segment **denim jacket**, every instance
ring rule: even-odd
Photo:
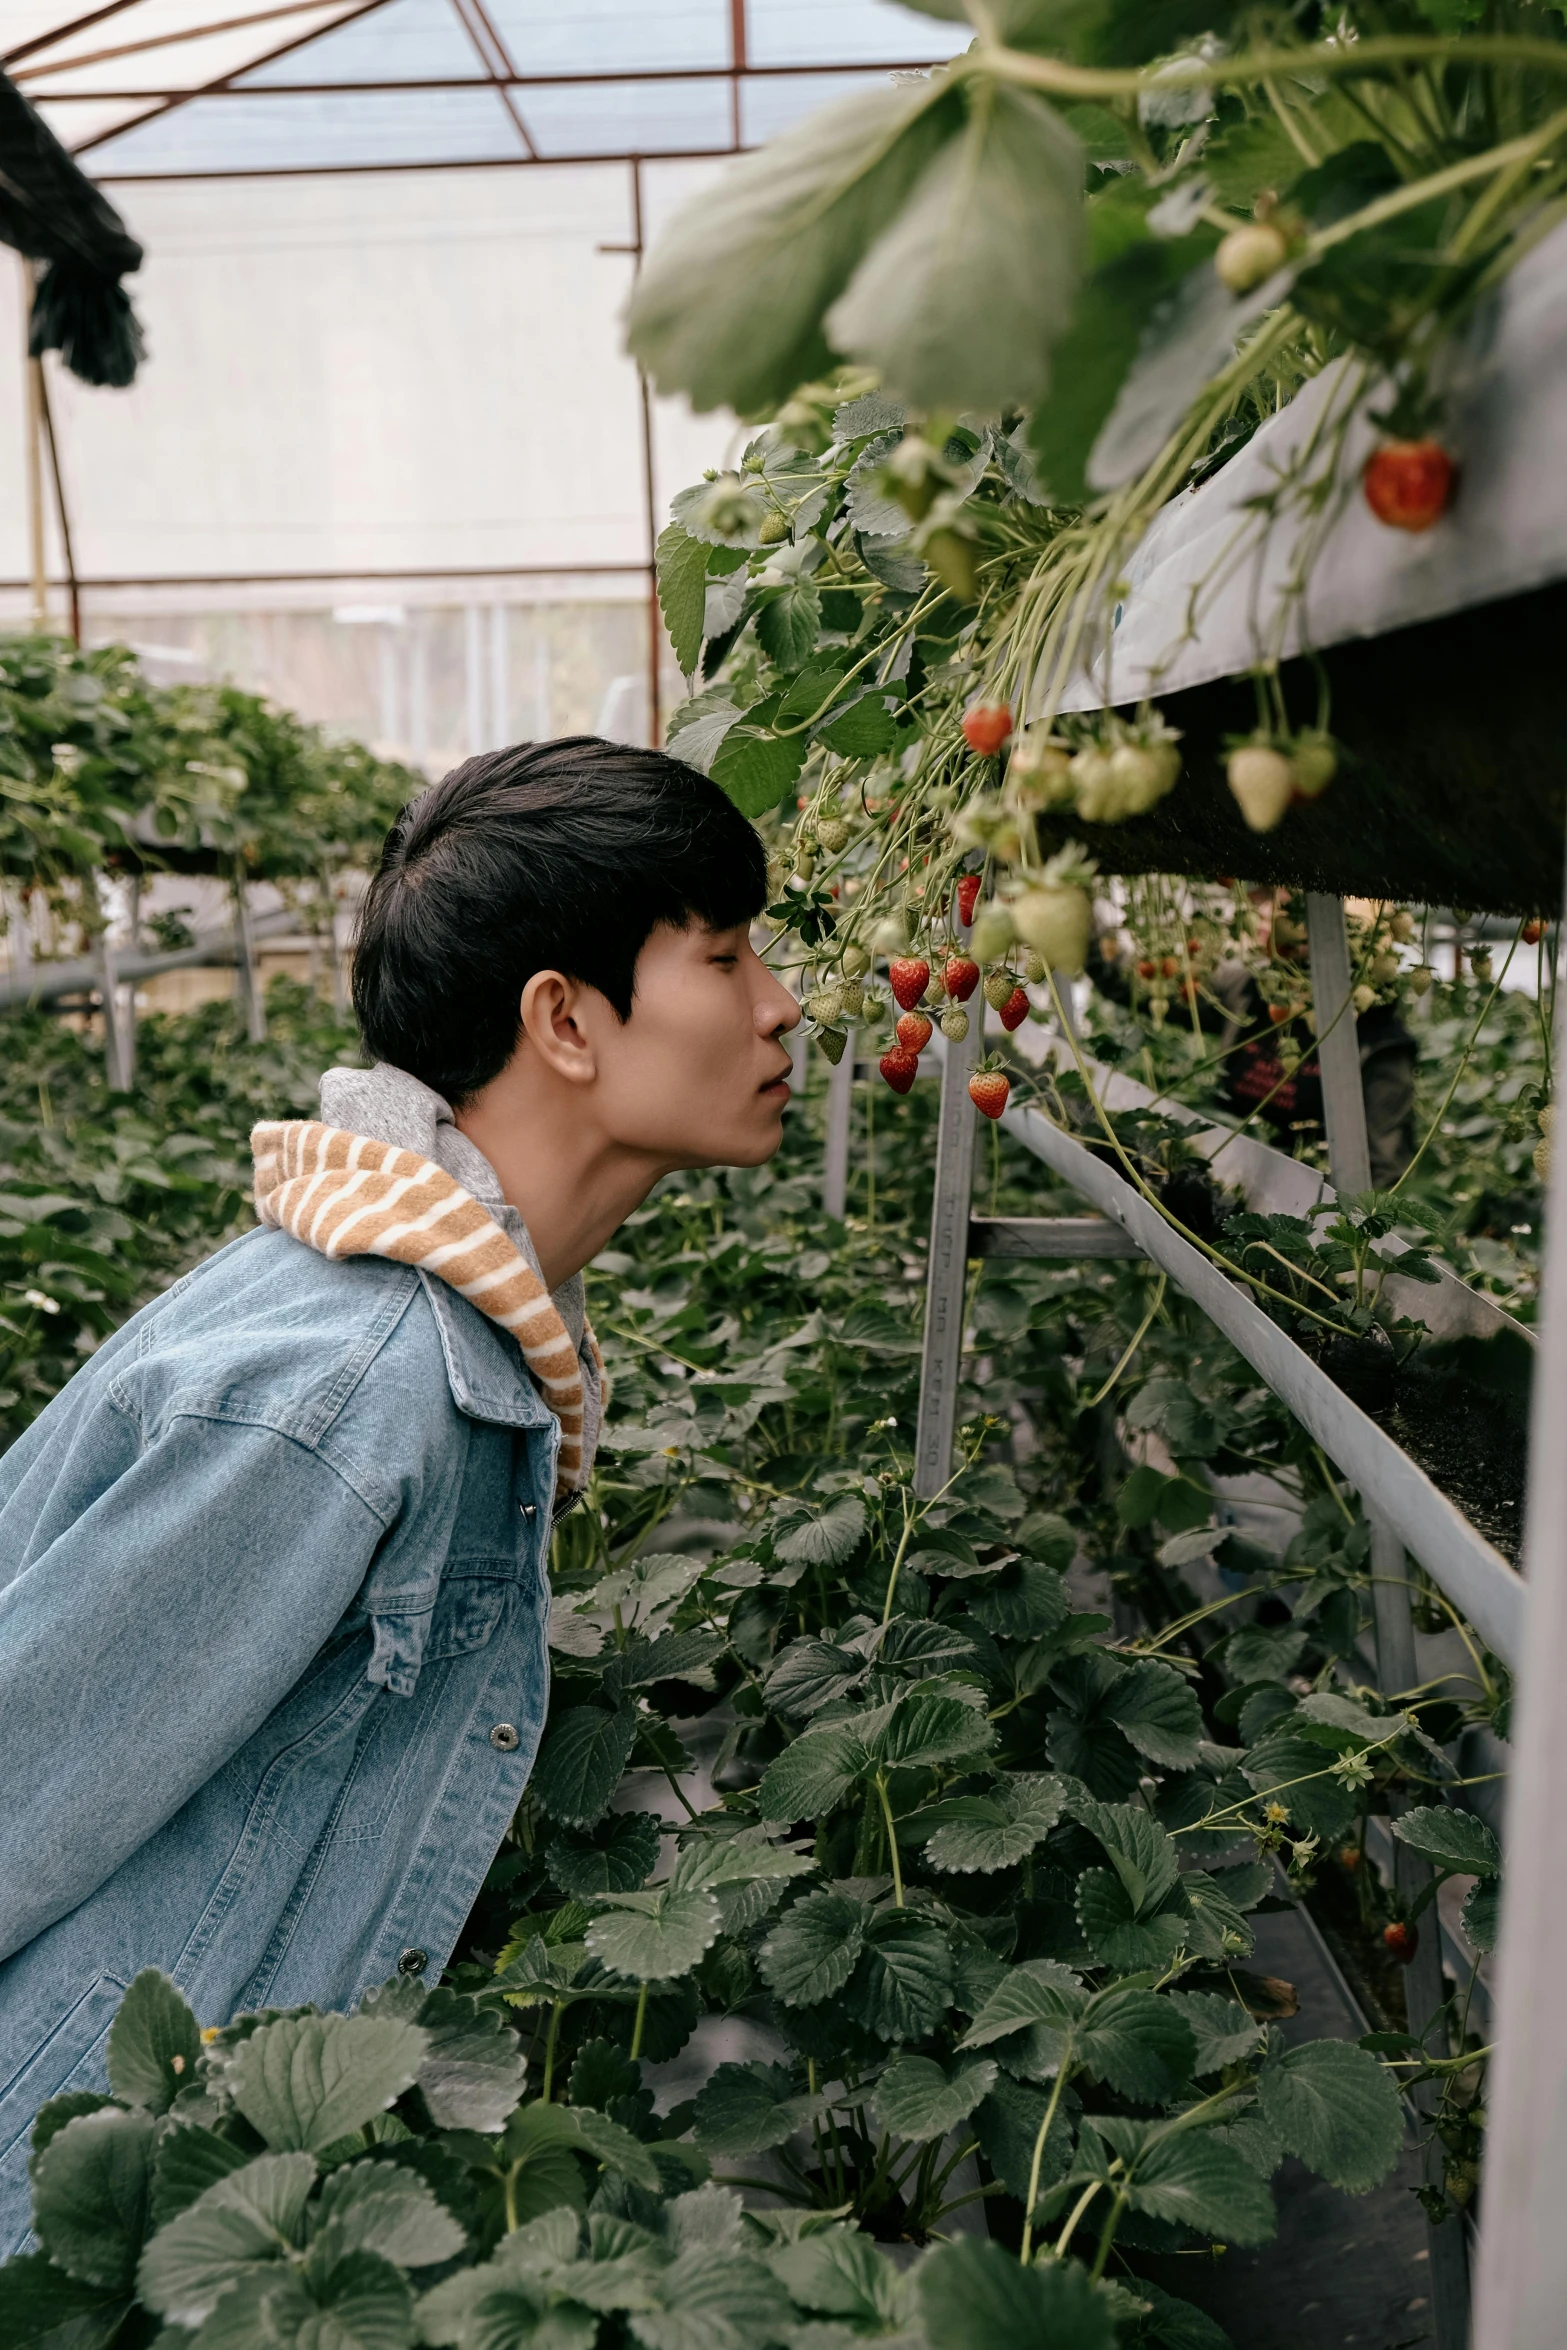
[[[65,2090],[103,2087],[106,2028],[137,1969],[163,1967],[208,2022],[257,2005],[344,2004],[392,1973],[439,1975],[527,1783],[547,1704],[547,1553],[559,1429],[527,1377],[516,1342],[433,1276],[381,1258],[326,1259],[275,1229],[232,1242],[108,1339],[0,1461],[0,1704],[5,1763],[0,1815],[0,2257],[26,2239],[28,2131],[39,2104]],[[438,1097],[399,1072],[331,1072],[321,1091],[327,1120],[435,1156],[498,1211],[499,1184]],[[580,1286],[555,1296],[574,1338],[582,1331]],[[585,1361],[590,1449],[600,1398]],[[532,1253],[512,1209],[511,1236]]]

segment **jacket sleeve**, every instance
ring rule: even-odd
[[[176,1413],[150,1442],[128,1441],[124,1413],[102,1393],[51,1470],[47,1496],[13,1494],[6,1517],[21,1509],[39,1528],[0,1597],[0,1719],[5,1725],[5,1798],[0,1804],[0,1959],[4,1959],[94,1891],[235,1753],[285,1697],[351,1605],[388,1530],[387,1498],[370,1499],[316,1450],[254,1420]],[[93,1464],[100,1472],[73,1493],[72,1464]]]

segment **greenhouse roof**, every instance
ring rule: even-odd
[[[528,0],[113,0],[87,9],[74,0],[7,0],[4,67],[95,178],[126,180],[724,155],[757,145],[833,96],[884,81],[888,69],[928,67],[964,46],[970,31],[884,0]]]

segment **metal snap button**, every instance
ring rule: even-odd
[[[491,1745],[500,1752],[513,1752],[520,1745],[520,1736],[515,1724],[503,1721],[494,1725],[489,1734]]]
[[[519,1503],[519,1514],[526,1521],[532,1521],[537,1515],[537,1505],[527,1502]]]
[[[428,1955],[424,1950],[416,1948],[407,1948],[400,1953],[396,1963],[396,1970],[400,1976],[412,1978],[422,1974],[428,1962]]]

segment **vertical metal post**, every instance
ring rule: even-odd
[[[264,1041],[266,1034],[265,1002],[259,971],[248,894],[243,880],[236,880],[233,891],[238,992],[244,1010],[247,1039],[253,1043]]]
[[[1561,2221],[1567,2194],[1567,2005],[1561,1996],[1561,1954],[1567,1946],[1567,1805],[1563,1804],[1560,1738],[1561,1693],[1567,1678],[1567,1299],[1567,1137],[1553,1145],[1546,1220],[1547,1239],[1533,1390],[1524,1554],[1527,1566],[1525,1633],[1514,1718],[1496,2005],[1498,2046],[1487,2097],[1490,2120],[1476,2314],[1476,2350],[1559,2350],[1567,2308],[1567,2232]],[[1565,1031],[1557,1022],[1558,1068]]]
[[[30,892],[16,887],[5,892],[6,930],[10,973],[14,979],[30,978],[33,968]]]
[[[41,362],[30,354],[30,320],[35,281],[32,266],[26,259],[20,259],[23,281],[22,319],[25,419],[24,458],[29,542],[30,600],[30,627],[34,633],[45,633],[48,627],[43,466],[43,394]]]
[[[465,608],[465,673],[467,750],[470,757],[487,749],[485,701],[483,616],[481,607],[471,604]]]
[[[1339,898],[1312,892],[1307,897],[1308,944],[1331,1180],[1341,1197],[1371,1189],[1368,1137],[1344,910]],[[1406,1554],[1395,1532],[1368,1511],[1372,1532],[1372,1607],[1379,1687],[1389,1695],[1415,1687],[1418,1677]],[[1464,2350],[1468,2339],[1468,2283],[1466,2250],[1460,2222],[1454,2218],[1427,2230],[1435,2350]],[[1404,1977],[1408,2028],[1418,2036],[1445,2000],[1439,1920],[1433,1907],[1423,1919],[1416,1953]],[[1431,1879],[1429,1867],[1395,1839],[1395,1887],[1402,1900],[1412,1901]],[[1439,2101],[1433,2085],[1415,2095],[1418,2109],[1429,2117]],[[1433,2146],[1427,2155],[1428,2177],[1440,2176],[1440,2148]]]
[[[914,1490],[919,1499],[931,1499],[950,1478],[962,1349],[975,1140],[975,1113],[967,1085],[983,1049],[985,1002],[977,992],[969,1004],[969,1031],[963,1042],[944,1041],[920,1392],[916,1432]],[[952,919],[957,937],[966,944],[968,932],[954,903]]]
[[[104,1034],[105,1080],[112,1093],[129,1093],[134,1086],[134,1041],[121,1002],[116,956],[105,933],[99,940],[100,991]]]
[[[828,1081],[822,1203],[825,1217],[841,1221],[846,1211],[853,1090],[856,1053],[856,1031],[851,1027],[843,1056],[830,1072]]]
[[[490,748],[506,747],[510,739],[509,628],[509,607],[497,602],[490,609],[490,693],[491,697]]]

